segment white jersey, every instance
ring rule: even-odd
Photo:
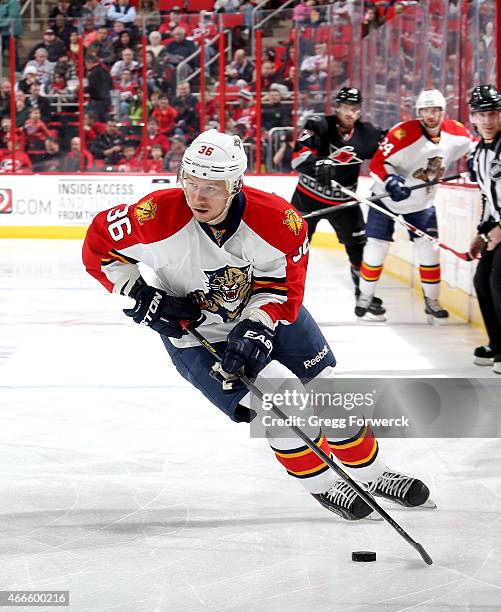
[[[444,176],[450,164],[465,156],[475,148],[473,135],[459,122],[447,119],[443,121],[439,137],[431,138],[426,132],[419,119],[398,123],[388,133],[381,143],[369,166],[371,176],[375,179],[374,193],[384,192],[384,182],[391,173],[405,177],[405,185],[409,187],[438,179]],[[428,208],[433,204],[433,199],[438,185],[412,191],[409,198],[397,203],[388,198],[383,203],[393,212],[402,214],[414,212]]]

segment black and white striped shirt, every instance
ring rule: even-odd
[[[481,139],[476,148],[473,155],[473,166],[482,195],[482,216],[480,220],[480,224],[491,221],[497,223],[501,223],[501,132],[499,132],[493,142],[488,144]]]

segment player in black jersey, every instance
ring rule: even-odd
[[[472,157],[472,171],[482,193],[482,215],[477,229],[478,233],[471,246],[471,255],[481,257],[474,277],[474,284],[483,318],[489,339],[489,345],[476,348],[474,352],[474,364],[479,365],[492,365],[494,372],[501,375],[501,93],[492,85],[481,85],[474,88],[469,104],[472,121],[481,137]]]
[[[346,203],[350,198],[343,193],[331,187],[331,181],[335,180],[352,191],[356,190],[362,163],[373,156],[384,132],[370,123],[360,121],[362,97],[359,89],[352,87],[343,87],[336,96],[337,107],[333,115],[313,116],[307,121],[303,130],[295,144],[291,166],[299,172],[299,180],[291,202],[304,214],[332,205],[334,210],[326,217],[344,246],[351,265],[351,273],[355,288],[355,295],[358,299],[360,270],[365,242],[365,224],[360,206],[355,205],[335,211],[335,207]],[[381,299],[374,297],[366,318],[384,320],[384,310]],[[310,240],[315,232],[319,217],[308,218],[308,233]]]

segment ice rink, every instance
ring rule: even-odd
[[[1,509],[0,590],[70,590],[70,610],[131,612],[188,611],[298,612],[497,611],[501,609],[501,440],[382,440],[388,465],[420,477],[429,485],[438,510],[411,510],[382,504],[435,559],[431,568],[385,523],[348,523],[325,510],[282,470],[264,440],[249,438],[247,425],[232,423],[178,377],[156,333],[133,324],[121,312],[125,298],[110,295],[81,268],[79,241],[7,240],[0,242],[0,375],[2,419],[0,433]],[[340,376],[495,376],[489,369],[472,366],[472,349],[486,340],[482,334],[453,319],[447,328],[427,326],[418,294],[385,277],[379,291],[388,309],[389,324],[357,325],[353,313],[353,298],[344,253],[312,249],[305,301],[335,351]],[[377,563],[358,564],[351,562],[351,550],[376,550]]]

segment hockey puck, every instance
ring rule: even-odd
[[[353,551],[352,554],[352,561],[359,562],[369,562],[376,561],[376,552],[372,551]]]

